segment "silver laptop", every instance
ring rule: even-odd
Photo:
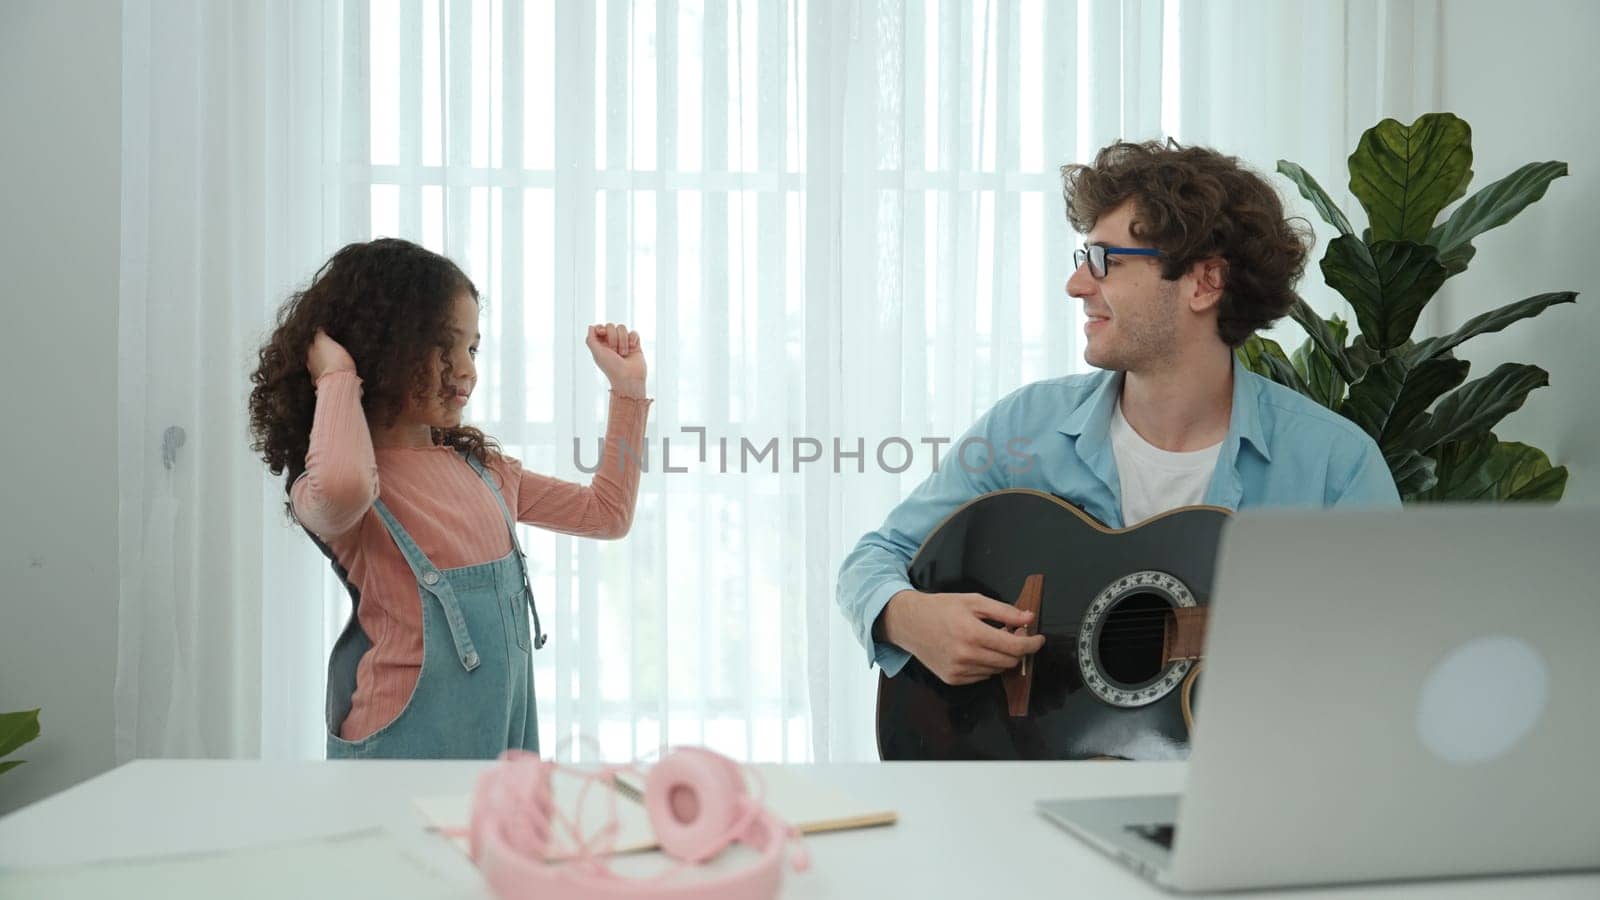
[[[1040,801],[1042,814],[1164,887],[1189,891],[1600,868],[1600,778],[1594,769],[1600,740],[1600,509],[1517,505],[1416,507],[1393,511],[1246,511],[1233,518],[1222,540],[1186,783],[1181,796]]]

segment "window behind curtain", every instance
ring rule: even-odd
[[[542,739],[548,750],[569,738],[579,758],[628,759],[669,743],[703,743],[739,758],[788,761],[871,757],[871,675],[832,602],[836,564],[931,467],[925,436],[954,437],[997,398],[1025,382],[1081,370],[1081,313],[1063,293],[1072,239],[1064,220],[1057,169],[1119,136],[1156,137],[1175,128],[1173,15],[1159,3],[870,2],[813,8],[804,0],[601,0],[597,2],[348,0],[335,21],[345,122],[327,187],[341,195],[344,234],[404,236],[457,259],[485,295],[479,388],[466,415],[533,470],[586,482],[605,414],[605,385],[580,342],[590,321],[625,321],[643,334],[651,372],[650,458],[631,535],[616,543],[576,540],[521,526],[537,600],[552,643],[534,657]],[[815,115],[841,135],[827,150],[841,174],[840,284],[807,285]],[[887,436],[903,436],[915,451],[905,472],[884,471],[873,450]],[[825,455],[805,476],[793,472],[793,437],[818,437]],[[758,447],[778,438],[778,473],[767,460],[738,471],[741,438]],[[329,646],[349,612],[342,588],[329,583]],[[835,436],[848,452],[864,439],[864,473],[847,457],[837,476],[829,465]],[[840,103],[816,103],[839,67],[849,75]],[[815,54],[809,44],[830,21],[844,39]],[[706,429],[706,459],[684,427]],[[664,439],[683,473],[665,473]],[[719,437],[731,444],[729,472],[720,465]]]

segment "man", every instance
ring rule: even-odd
[[[1030,488],[1065,498],[1110,527],[1127,527],[1175,507],[1204,503],[1233,509],[1272,505],[1399,505],[1398,493],[1377,445],[1356,425],[1297,393],[1247,371],[1233,353],[1253,333],[1287,314],[1307,253],[1308,238],[1287,220],[1274,188],[1231,158],[1202,147],[1117,142],[1100,151],[1092,164],[1062,166],[1065,205],[1073,228],[1088,237],[1065,291],[1085,305],[1085,360],[1103,371],[1031,383],[1002,399],[969,429],[942,465],[891,512],[880,529],[865,534],[841,567],[837,600],[873,662],[893,677],[913,655],[947,684],[967,684],[1009,670],[1043,645],[1044,636],[1018,634],[1029,615],[979,594],[926,594],[911,589],[906,567],[929,532],[952,511],[980,494],[1007,488]]]

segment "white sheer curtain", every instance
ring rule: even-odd
[[[322,570],[283,525],[281,485],[270,485],[248,447],[245,401],[253,357],[275,305],[320,262],[328,243],[320,226],[322,139],[324,7],[314,2],[257,3],[240,0],[127,0],[123,5],[121,279],[119,303],[119,628],[115,726],[116,757],[306,755],[304,735],[315,722],[322,638]]]
[[[604,413],[604,384],[578,343],[585,322],[627,320],[644,334],[655,405],[638,512],[629,538],[605,544],[523,529],[550,644],[534,658],[543,742],[594,737],[577,755],[621,758],[688,741],[758,760],[873,759],[873,674],[833,604],[836,565],[982,410],[1020,383],[1081,369],[1079,309],[1062,294],[1072,249],[1056,169],[1121,136],[1214,144],[1270,172],[1277,157],[1297,160],[1347,202],[1340,170],[1357,134],[1381,115],[1412,116],[1430,106],[1435,4],[1377,0],[1320,3],[1001,0],[599,0],[356,0],[271,6],[130,0],[125,150],[123,519],[124,627],[119,687],[136,753],[319,756],[323,659],[349,604],[313,549],[281,520],[281,489],[242,448],[245,358],[277,303],[342,242],[379,235],[407,236],[457,259],[486,295],[480,385],[467,415],[536,470],[585,481]],[[151,511],[174,484],[176,590],[156,588],[169,558]],[[189,433],[170,478],[160,465],[160,435],[176,422]]]

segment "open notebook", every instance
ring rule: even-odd
[[[819,784],[795,773],[792,768],[776,764],[758,764],[759,780],[744,770],[751,795],[758,795],[774,814],[807,834],[893,824],[897,814],[856,800],[838,789]],[[643,784],[636,776],[624,775],[614,797],[618,828],[615,844],[616,852],[632,852],[653,849],[656,845],[642,798]],[[423,796],[412,801],[430,825],[439,830],[464,829],[470,820],[471,798],[470,794]],[[607,821],[612,792],[600,783],[592,784],[583,802],[581,828],[591,835]],[[558,771],[552,780],[557,806],[571,818],[576,810],[583,781]],[[559,859],[572,849],[559,840],[551,856]],[[451,838],[464,853],[469,848],[466,836]]]

